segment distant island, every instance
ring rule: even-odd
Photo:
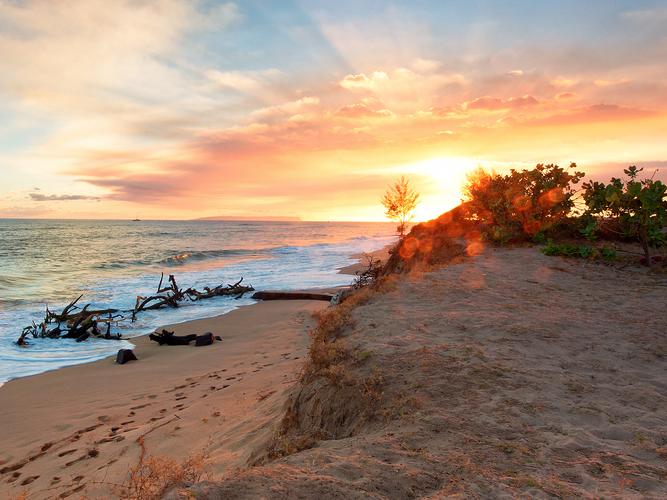
[[[208,221],[251,221],[260,222],[273,221],[288,222],[301,221],[300,217],[276,216],[213,216],[209,217],[204,217],[195,219],[193,220]]]

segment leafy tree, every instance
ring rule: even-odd
[[[587,207],[584,216],[590,220],[583,232],[591,239],[600,227],[606,225],[608,230],[615,222],[623,236],[637,239],[642,247],[647,265],[651,263],[650,246],[658,247],[666,244],[663,228],[667,222],[667,186],[662,182],[651,179],[637,180],[637,176],[643,169],[631,166],[623,171],[629,178],[625,181],[613,177],[608,184],[597,182],[584,182],[582,195]]]
[[[482,222],[486,227],[486,233],[493,241],[502,242],[531,238],[550,228],[567,217],[574,206],[574,185],[585,175],[576,171],[576,164],[572,163],[569,168],[563,168],[553,164],[539,164],[532,170],[510,170],[509,174],[503,175],[479,169],[468,177],[468,181],[464,188],[464,195],[467,200],[467,206],[472,219]]]
[[[398,222],[397,232],[399,233],[400,237],[404,237],[408,222],[412,219],[414,210],[416,208],[419,195],[410,185],[409,180],[403,176],[388,188],[381,201],[386,210],[386,216],[390,219]]]

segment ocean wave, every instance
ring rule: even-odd
[[[7,289],[14,288],[26,285],[33,281],[33,279],[25,276],[7,275],[0,275],[0,289]]]
[[[253,256],[265,254],[271,251],[271,249],[222,249],[220,250],[201,250],[197,251],[193,250],[189,251],[171,252],[171,255],[157,262],[158,264],[171,265],[179,265],[191,261],[195,261],[228,257],[249,256]]]

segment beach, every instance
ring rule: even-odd
[[[82,495],[98,499],[119,492],[118,486],[138,459],[141,451],[136,439],[143,437],[151,454],[174,457],[204,454],[211,465],[207,472],[214,476],[246,465],[270,438],[291,386],[295,383],[309,343],[308,332],[314,324],[313,314],[327,307],[324,301],[281,300],[257,302],[218,316],[158,327],[180,335],[210,332],[223,339],[209,346],[160,346],[145,335],[131,339],[138,360],[117,366],[113,357],[13,380],[0,387],[0,428],[12,430],[3,433],[0,442],[0,494],[16,495],[30,491],[30,498],[46,498]],[[362,254],[354,254],[349,257],[360,261],[339,269],[340,274],[352,275],[365,267]],[[385,259],[389,246],[369,254],[378,259]],[[336,288],[311,290],[334,293]]]
[[[204,452],[215,465],[210,472],[217,473],[245,465],[253,449],[253,443],[265,440],[303,359],[308,343],[307,329],[312,322],[312,313],[327,306],[323,301],[274,301],[246,306],[221,316],[165,327],[179,334],[212,332],[224,339],[209,346],[160,346],[145,336],[133,339],[138,360],[119,366],[110,358],[11,381],[0,388],[0,428],[4,429],[0,449],[0,495],[5,496],[28,490],[31,498],[51,498],[65,494],[101,498],[109,495],[138,460],[140,449],[136,441],[142,435],[151,453],[176,457]]]
[[[537,248],[486,249],[479,256],[455,258],[450,263],[392,278],[352,310],[352,321],[340,336],[350,352],[342,380],[300,378],[315,320],[312,314],[328,307],[326,301],[265,301],[216,317],[166,327],[180,333],[212,332],[224,339],[206,347],[159,346],[145,338],[134,339],[138,360],[119,367],[110,359],[11,381],[0,389],[0,426],[3,430],[0,492],[6,496],[28,491],[28,498],[102,498],[116,495],[144,448],[149,455],[182,461],[197,456],[206,464],[197,480],[168,493],[167,498],[329,498],[411,498],[526,496],[537,497],[663,497],[667,492],[667,401],[665,381],[664,281],[642,270],[542,255]],[[283,439],[304,442],[282,457],[269,453],[289,413],[291,432]]]

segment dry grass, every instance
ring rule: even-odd
[[[360,305],[367,303],[376,292],[372,287],[366,287],[356,291],[346,299],[343,303],[320,312],[316,313],[317,325],[311,333],[312,340],[309,349],[309,355],[303,367],[301,381],[306,382],[322,375],[337,384],[349,383],[344,363],[351,355],[350,349],[342,337],[343,331],[354,326],[352,315],[352,310]]]
[[[169,457],[163,456],[153,456],[148,454],[143,437],[140,437],[137,441],[140,447],[140,455],[138,463],[129,470],[127,480],[122,484],[115,487],[114,492],[120,499],[137,500],[155,500],[161,498],[169,490],[175,487],[200,481],[205,477],[208,460],[208,455],[204,452],[189,456],[181,463]]]
[[[315,314],[318,323],[310,333],[312,339],[308,356],[302,369],[300,380],[301,390],[291,400],[276,432],[268,448],[268,458],[275,458],[289,455],[314,446],[318,440],[331,438],[326,431],[316,428],[304,428],[300,419],[300,403],[304,388],[317,379],[325,379],[330,387],[339,388],[341,392],[334,392],[335,398],[342,397],[340,411],[345,411],[345,398],[352,394],[358,394],[358,399],[365,402],[368,409],[361,412],[366,415],[371,414],[382,396],[381,386],[383,382],[381,374],[377,372],[364,379],[355,376],[354,364],[358,365],[370,357],[370,353],[362,351],[359,355],[350,348],[345,339],[345,333],[354,327],[352,312],[356,307],[368,303],[376,293],[383,293],[396,287],[393,277],[379,280],[372,285],[357,289],[340,304]]]

